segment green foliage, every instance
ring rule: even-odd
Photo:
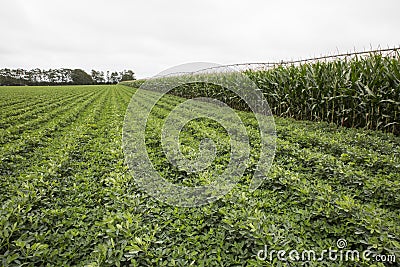
[[[27,85],[28,83],[28,81],[24,79],[19,79],[3,75],[0,75],[0,85],[12,86],[17,85]]]
[[[121,77],[121,81],[130,81],[135,80],[134,73],[132,70],[127,70],[129,71],[124,71]]]
[[[122,81],[118,84],[128,86],[136,88],[140,88],[139,87],[146,82],[146,80],[142,79],[138,79],[140,80],[128,81]]]
[[[302,120],[325,121],[348,127],[360,127],[368,129],[378,129],[399,134],[400,130],[399,118],[400,110],[400,56],[398,52],[392,57],[385,57],[379,54],[373,54],[365,58],[355,58],[347,60],[338,60],[330,62],[319,62],[297,66],[281,67],[267,71],[251,71],[245,72],[263,91],[274,113],[283,116]]]
[[[262,91],[273,113],[278,116],[294,118],[300,120],[324,121],[347,127],[370,129],[400,134],[400,55],[398,51],[393,56],[385,56],[375,53],[365,57],[355,57],[350,59],[322,62],[306,63],[299,65],[281,65],[268,70],[248,70],[244,72]],[[208,84],[188,84],[170,92],[178,96],[191,98],[199,96],[207,96],[216,98],[237,109],[248,110],[247,106],[240,97],[225,89],[221,89],[216,86]],[[138,88],[143,84],[144,80],[139,80],[124,84]],[[158,79],[178,79],[172,76]],[[230,76],[225,73],[225,77]]]
[[[334,124],[276,118],[276,126],[278,138],[275,162],[263,185],[251,194],[245,188],[254,170],[258,155],[259,135],[255,118],[251,113],[238,112],[248,131],[252,150],[250,162],[244,176],[236,188],[223,198],[209,205],[195,208],[175,208],[155,201],[137,188],[124,163],[121,135],[126,108],[135,89],[123,86],[70,86],[66,87],[0,87],[0,206],[0,266],[258,266],[286,266],[283,262],[256,259],[257,252],[267,246],[272,249],[312,249],[319,250],[333,248],[340,237],[348,241],[348,248],[362,250],[369,249],[382,254],[394,254],[400,258],[400,181],[400,138],[392,134],[375,131],[338,127]],[[148,152],[155,167],[169,180],[184,185],[204,184],[213,179],[212,175],[186,175],[173,168],[163,157],[159,137],[163,121],[173,107],[185,100],[175,96],[165,95],[155,107],[149,120],[146,136]],[[216,173],[226,165],[229,147],[226,133],[211,120],[195,120],[186,126],[180,136],[184,156],[195,157],[199,141],[203,137],[211,138],[216,142],[218,151],[215,165],[208,171]],[[326,262],[311,262],[308,266],[372,266],[372,262]],[[301,266],[300,262],[292,262],[289,266]]]
[[[72,85],[95,84],[115,84],[122,80],[135,80],[133,70],[126,70],[119,72],[115,72],[106,71],[108,72],[92,70],[90,75],[80,69],[76,69],[74,70],[65,68],[44,70],[38,68],[29,70],[21,69],[11,69],[5,68],[0,70],[0,86],[10,86],[27,85],[32,86],[55,85]]]
[[[80,69],[73,69],[71,75],[73,85],[74,84],[80,85],[84,85],[93,84],[93,80],[91,76],[84,71]]]

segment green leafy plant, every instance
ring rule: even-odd
[[[253,192],[245,190],[259,156],[259,135],[254,115],[244,111],[237,111],[248,132],[251,145],[251,157],[245,174],[235,188],[223,198],[209,205],[192,208],[176,208],[156,201],[137,188],[124,163],[121,134],[126,108],[136,89],[120,86],[29,87],[0,87],[1,108],[0,187],[0,261],[2,266],[269,266],[285,266],[283,262],[257,259],[257,252],[265,246],[275,249],[314,249],[319,250],[333,248],[339,238],[346,238],[348,248],[362,250],[369,249],[380,254],[395,254],[399,259],[400,227],[399,206],[400,138],[390,133],[360,129],[352,129],[325,122],[300,121],[290,118],[275,118],[278,139],[275,161],[262,186]],[[160,146],[160,134],[164,119],[175,106],[185,100],[173,95],[165,95],[152,111],[146,133],[147,150],[154,166],[164,177],[175,183],[189,186],[207,183],[224,168],[229,157],[229,139],[219,125],[209,120],[196,120],[186,125],[179,137],[186,157],[194,157],[202,137],[212,138],[217,144],[217,157],[206,173],[195,175],[182,173],[166,160]],[[310,262],[309,266],[346,266],[347,262]],[[369,266],[382,263],[360,261],[350,265]],[[298,266],[300,262],[290,262],[290,266]]]

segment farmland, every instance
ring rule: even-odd
[[[284,62],[265,69],[247,69],[243,71],[257,86],[262,92],[271,107],[273,114],[282,117],[294,118],[298,120],[324,121],[347,127],[358,127],[368,129],[378,129],[390,133],[400,134],[399,116],[400,112],[400,50],[392,50],[390,55],[383,55],[380,51],[367,53],[361,56],[338,58],[333,57],[328,61],[319,60],[300,63]],[[171,92],[178,96],[187,97],[206,96],[217,98],[238,110],[246,110],[247,106],[243,102],[240,97],[226,90],[220,90],[212,84],[194,86],[188,85],[179,87]],[[139,87],[144,80],[136,80],[125,84]],[[211,68],[206,75],[213,73],[218,73],[218,67],[213,70]],[[177,77],[167,77],[172,81]],[[227,67],[221,66],[221,70]]]
[[[254,116],[245,110],[237,112],[249,133],[251,146],[251,158],[241,182],[226,196],[208,205],[191,208],[177,208],[157,201],[137,188],[124,161],[122,146],[122,131],[125,113],[132,96],[137,89],[120,85],[98,86],[18,87],[0,87],[0,199],[0,261],[2,266],[65,266],[69,265],[90,266],[269,266],[285,265],[275,258],[271,261],[257,259],[257,253],[265,247],[276,250],[296,250],[314,249],[318,251],[335,247],[337,239],[347,239],[347,248],[362,251],[368,249],[379,254],[396,255],[400,261],[400,137],[388,132],[346,128],[325,122],[297,121],[291,118],[275,118],[277,137],[275,160],[264,183],[254,192],[245,191],[247,181],[253,172],[255,163],[259,156],[259,137]],[[169,165],[160,148],[160,130],[163,121],[174,106],[185,100],[177,96],[165,95],[153,109],[146,132],[146,142],[153,165],[165,177],[177,184],[194,185],[209,182],[213,177],[184,176]],[[181,134],[181,141],[188,157],[198,149],[199,140],[206,136],[216,141],[220,166],[226,166],[227,148],[225,134],[212,120],[191,121]],[[309,265],[342,266],[347,264],[326,260]],[[357,265],[370,267],[371,263],[360,259]]]

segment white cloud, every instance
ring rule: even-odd
[[[400,24],[400,17],[396,13],[400,6],[400,2],[396,0],[370,1],[355,0],[351,1],[338,0],[272,1],[259,0],[241,1],[219,1],[211,0],[195,1],[181,0],[157,1],[153,0],[143,1],[119,0],[121,1],[89,0],[47,0],[25,1],[5,0],[0,3],[0,29],[3,37],[0,43],[0,67],[44,68],[73,67],[116,70],[133,69],[139,77],[150,76],[172,66],[189,62],[206,61],[222,64],[246,62],[265,62],[286,59],[305,58],[328,53],[345,52],[355,49],[360,50],[379,46],[398,46],[400,42],[396,33]]]

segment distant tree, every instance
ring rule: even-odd
[[[106,71],[106,76],[104,71],[91,70],[91,76],[81,69],[74,69],[74,70],[65,68],[57,69],[42,70],[38,68],[30,70],[20,69],[9,69],[5,68],[0,70],[0,85],[51,85],[74,84],[115,84],[121,81],[131,80],[135,79],[133,70],[125,70],[121,72],[115,72]]]
[[[111,84],[115,84],[119,82],[120,78],[120,74],[119,76],[118,72],[112,72],[110,78],[110,82]]]
[[[104,84],[105,82],[105,76],[104,71],[100,71],[99,77],[100,81],[100,82]]]
[[[72,82],[71,73],[72,71],[69,69],[62,69],[60,70],[61,80],[63,84],[70,83]]]
[[[93,80],[93,82],[97,84],[101,84],[105,83],[104,74],[104,73],[105,72],[101,71],[92,70],[91,72],[91,76]]]
[[[122,72],[120,81],[124,81],[135,80],[134,73],[132,70],[126,70],[128,71],[124,70],[126,71]]]
[[[3,86],[8,86],[23,85],[27,85],[28,83],[28,81],[24,79],[18,79],[13,77],[0,75],[0,85]]]
[[[105,79],[105,83],[109,84],[110,82],[110,71],[107,71],[106,74]]]
[[[80,69],[73,69],[71,73],[72,83],[75,84],[82,85],[93,84],[93,80],[91,76],[84,71]]]
[[[34,69],[30,71],[31,75],[30,82],[34,84],[38,84],[39,83],[43,80],[42,75],[42,70],[38,68]]]
[[[56,71],[57,70],[49,69],[48,74],[48,76],[47,74],[50,84],[55,84],[57,82]]]

